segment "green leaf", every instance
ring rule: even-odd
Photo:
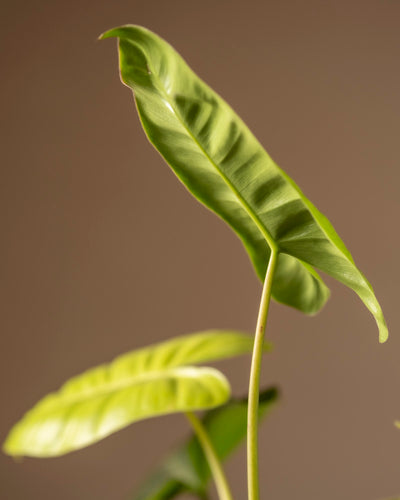
[[[356,266],[350,254],[330,223],[303,194],[296,184],[276,165],[242,121],[227,104],[194,73],[170,45],[153,33],[139,26],[124,26],[106,32],[101,38],[118,37],[122,81],[133,90],[141,122],[149,139],[193,195],[228,223],[239,236],[248,252],[259,277],[263,281],[271,248],[280,252],[273,292],[274,299],[309,313],[316,313],[328,299],[328,291],[313,268],[318,269],[339,280],[357,293],[374,316],[379,326],[381,343],[387,339],[387,330],[383,316],[370,284]]]
[[[212,330],[174,339],[122,355],[107,365],[101,365],[69,380],[60,390],[45,397],[13,427],[4,445],[4,452],[18,457],[22,455],[42,457],[61,455],[96,442],[114,432],[136,421],[173,412],[184,412],[210,408],[223,404],[229,398],[230,390],[227,380],[220,372],[212,368],[200,368],[188,365],[221,359],[252,351],[253,340],[250,336],[234,331]]]
[[[181,493],[189,491],[201,498],[205,498],[207,486],[211,476],[210,471],[202,450],[195,436],[191,435],[178,449],[167,457],[162,464],[148,479],[142,486],[137,494],[133,496],[133,500],[169,500]],[[203,419],[203,424],[208,434],[219,459],[224,460],[228,457],[246,436],[247,412],[247,399],[236,399],[219,408],[209,411]],[[260,396],[259,417],[264,418],[277,400],[278,394],[275,387],[262,392]]]

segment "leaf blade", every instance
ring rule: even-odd
[[[135,29],[136,34],[146,46],[146,37],[153,37],[164,44],[161,50],[173,50],[170,46],[146,29],[132,26],[113,29],[101,36],[106,39],[111,36],[120,36],[120,64],[122,81],[135,90],[135,100],[141,122],[149,140],[172,168],[174,172],[191,193],[207,207],[221,217],[234,231],[241,240],[247,251],[259,278],[264,279],[270,252],[270,248],[259,228],[260,224],[254,221],[254,214],[249,215],[239,204],[227,209],[221,198],[231,202],[230,197],[232,193],[222,178],[215,176],[212,167],[210,170],[208,154],[205,163],[198,155],[197,149],[199,145],[195,139],[195,149],[180,142],[176,144],[176,136],[182,140],[186,130],[180,120],[171,121],[168,115],[173,109],[171,103],[167,101],[163,89],[157,94],[159,86],[148,78],[154,73],[149,70],[145,55],[140,47],[135,48],[135,61],[130,60],[131,41],[122,38],[130,28]],[[273,286],[273,298],[310,314],[316,313],[325,303],[330,292],[316,272],[310,273],[304,264],[288,255],[280,255],[278,261],[278,272],[284,275],[287,282],[295,283],[296,289],[302,289],[302,294],[291,294],[288,285]],[[185,163],[188,157],[188,150],[194,155],[201,175],[197,176],[185,168]],[[141,84],[140,89],[130,77],[128,69],[133,69]],[[217,196],[212,196],[208,188],[211,183]],[[183,105],[179,98],[183,93],[178,91],[178,101]],[[162,65],[155,54],[156,64]],[[243,128],[248,128],[237,118]],[[210,176],[211,181],[205,177],[204,173]],[[175,151],[180,151],[180,156],[175,155]],[[209,105],[205,99],[204,105]],[[194,163],[192,157],[190,163]],[[159,112],[162,108],[164,113]]]
[[[200,368],[188,365],[251,352],[253,341],[249,336],[238,332],[212,330],[174,339],[120,356],[108,365],[101,365],[72,378],[62,386],[60,390],[45,397],[14,426],[4,444],[4,451],[11,455],[25,455],[43,457],[60,455],[94,443],[132,423],[142,419],[174,412],[199,410],[217,406],[225,402],[229,396],[230,390],[227,380],[220,372],[212,368]]]
[[[279,249],[278,272],[280,278],[273,287],[273,298],[311,314],[317,312],[327,300],[329,292],[314,269],[324,271],[355,291],[375,318],[380,332],[380,342],[387,339],[387,327],[379,304],[368,281],[355,265],[353,259],[331,224],[304,195],[298,186],[273,161],[234,111],[192,71],[170,45],[153,33],[141,27],[133,25],[112,29],[102,37],[119,37],[121,80],[133,90],[138,111],[144,129],[149,139],[171,167],[178,177],[195,197],[229,224],[241,239],[260,278],[263,280],[271,248]],[[295,291],[288,283],[296,282]]]

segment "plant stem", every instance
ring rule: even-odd
[[[193,412],[187,412],[186,415],[191,424],[205,455],[213,477],[217,489],[218,495],[220,500],[233,500],[227,480],[215,450],[210,440],[208,435],[201,422]]]
[[[259,482],[258,459],[258,418],[259,396],[259,385],[266,324],[270,301],[273,278],[278,256],[278,251],[272,248],[263,287],[256,328],[253,352],[250,375],[248,402],[247,437],[247,462],[248,484],[248,500],[259,500]]]

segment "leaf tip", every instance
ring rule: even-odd
[[[24,459],[24,455],[17,447],[13,446],[13,444],[10,440],[8,436],[2,446],[2,452],[6,455],[13,459],[13,461],[17,463],[21,463]]]
[[[18,458],[18,453],[15,453],[15,449],[13,449],[12,441],[12,437],[13,429],[12,429],[7,436],[5,440],[2,445],[2,452],[7,455],[13,457]]]
[[[379,331],[379,343],[385,343],[388,339],[388,329],[385,323],[383,323],[380,328]]]
[[[139,33],[147,33],[147,34],[151,33],[149,30],[143,27],[131,24],[126,24],[128,25],[124,25],[110,29],[101,34],[98,38],[100,40],[117,37],[118,38],[132,38]]]
[[[400,421],[395,421],[394,424],[399,430],[400,428]]]
[[[102,40],[118,36],[117,32],[118,30],[118,28],[114,28],[109,30],[108,30],[101,34],[100,35],[98,38],[98,40]]]

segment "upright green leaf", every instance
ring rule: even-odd
[[[275,164],[246,126],[228,105],[194,73],[170,45],[153,33],[139,26],[124,26],[105,33],[101,38],[118,37],[122,81],[133,90],[139,115],[148,138],[165,159],[179,178],[197,199],[225,220],[239,236],[247,250],[259,276],[263,281],[271,248],[280,252],[273,290],[274,299],[309,313],[314,313],[320,309],[328,297],[328,291],[313,268],[323,271],[350,287],[358,294],[377,321],[382,343],[387,337],[387,330],[382,313],[371,286],[355,265],[350,254],[330,223],[303,194],[296,184]]]
[[[205,332],[177,338],[120,356],[109,364],[99,366],[69,380],[60,390],[45,397],[17,423],[11,431],[4,445],[4,451],[11,455],[19,456],[23,455],[42,457],[61,455],[91,444],[136,421],[173,412],[184,412],[210,408],[223,404],[229,398],[230,390],[227,380],[218,370],[188,366],[197,363],[216,360],[251,352],[254,340],[249,336],[238,332],[211,330]]]
[[[175,451],[167,457],[159,467],[142,486],[139,492],[133,496],[133,500],[169,500],[188,490],[200,498],[205,498],[207,486],[211,476],[210,471],[201,448],[196,438],[193,434]],[[219,459],[224,460],[228,457],[246,436],[247,412],[247,399],[236,399],[219,408],[209,411],[203,419],[203,424],[208,434]],[[264,391],[260,395],[259,415],[260,419],[266,416],[277,400],[277,391],[274,387]]]

